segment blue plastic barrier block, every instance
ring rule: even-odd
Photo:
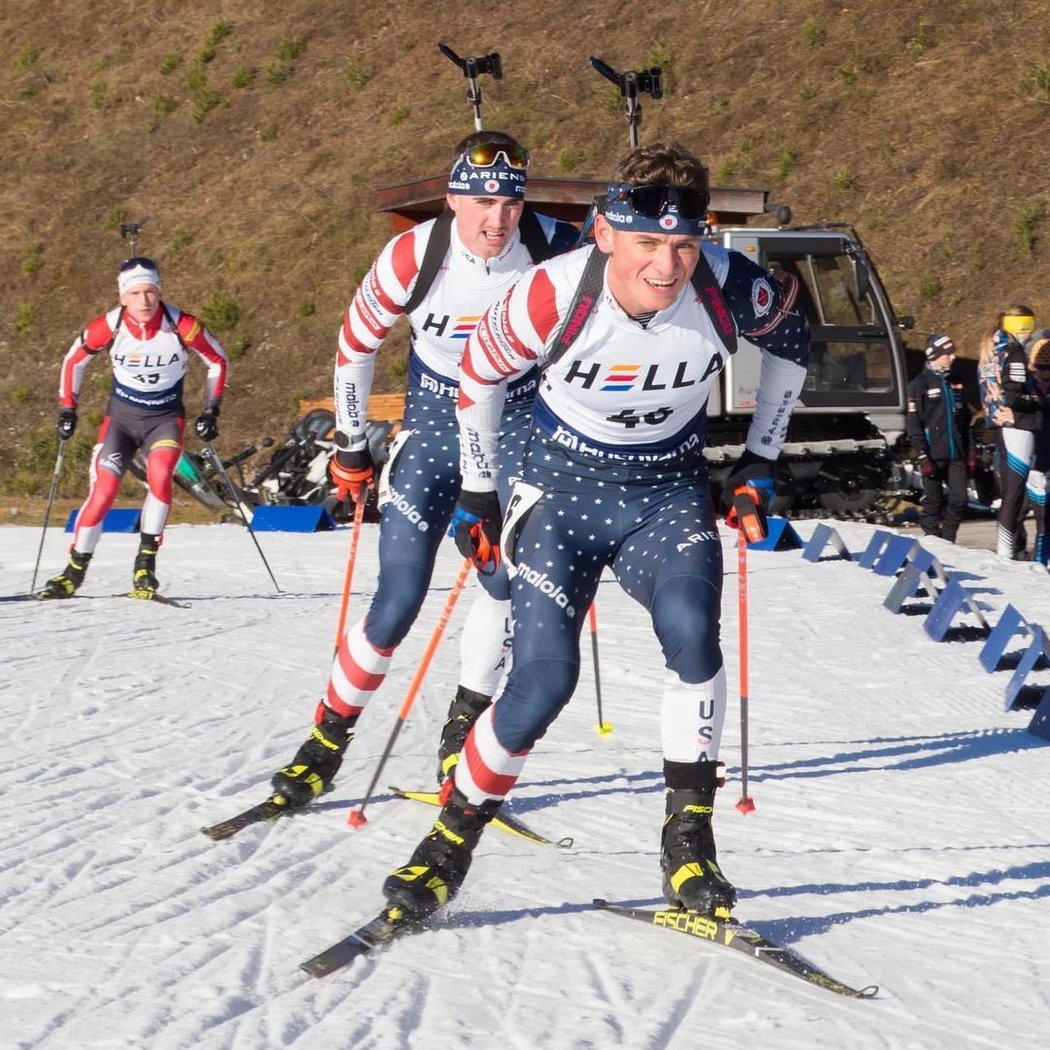
[[[1030,631],[1032,636],[1031,642],[1022,657],[1007,687],[1005,698],[1005,711],[1011,711],[1017,706],[1024,688],[1026,697],[1041,691],[1038,705],[1043,706],[1049,686],[1025,687],[1025,679],[1038,662],[1047,660],[1050,656],[1050,644],[1042,627],[1038,625],[1031,625]]]
[[[1036,708],[1035,713],[1028,727],[1028,731],[1041,738],[1050,741],[1050,691],[1043,694],[1043,696]]]
[[[104,517],[102,525],[102,532],[111,532],[134,533],[139,531],[141,513],[140,509],[126,508],[109,510]],[[70,514],[65,527],[66,532],[74,531],[79,512],[79,510],[74,510]]]
[[[255,508],[251,522],[253,531],[280,531],[310,533],[335,529],[335,521],[324,505],[313,505],[261,505]]]
[[[833,548],[836,556],[845,560],[852,560],[852,556],[837,531],[833,528],[825,524],[818,524],[811,535],[803,551],[803,559],[812,562],[818,562],[825,547],[829,545]]]
[[[937,581],[943,586],[948,586],[948,577],[942,563],[933,555],[923,547],[919,546],[909,555],[909,562],[921,571]]]
[[[980,627],[986,634],[991,632],[989,626],[972,595],[955,579],[950,579],[948,585],[942,590],[924,623],[925,632],[935,641],[943,641],[953,619],[963,607],[976,618]]]
[[[912,537],[894,535],[884,546],[879,556],[872,566],[874,573],[880,576],[894,576],[910,558],[917,548],[921,549],[918,541]]]
[[[799,536],[787,519],[780,517],[769,517],[767,521],[768,531],[765,539],[747,544],[749,550],[791,550],[800,549],[803,545]]]
[[[876,530],[873,534],[867,548],[857,559],[857,563],[861,568],[871,569],[886,546],[896,535],[885,530]]]
[[[1008,604],[1004,610],[982,649],[979,660],[983,668],[990,673],[997,670],[1008,643],[1016,633],[1030,634],[1026,620],[1012,604]]]
[[[933,600],[936,596],[936,591],[929,579],[916,565],[911,563],[906,565],[897,578],[892,588],[884,601],[884,606],[894,613],[900,613],[906,599],[917,596],[919,592]]]

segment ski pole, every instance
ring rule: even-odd
[[[602,709],[602,698],[600,680],[597,629],[596,604],[592,602],[589,609],[588,616],[591,638],[594,669],[598,719],[596,730],[599,736],[606,736],[611,734],[613,728],[611,724],[604,721]]]
[[[742,522],[738,532],[739,673],[740,681],[741,751],[741,797],[735,805],[744,815],[755,810],[754,800],[748,795],[748,733],[749,729],[748,706],[748,606],[747,583],[747,541]]]
[[[65,448],[67,439],[61,438],[59,444],[55,464],[49,489],[48,499],[36,561],[34,567],[30,595],[36,592],[36,581],[49,519],[55,498],[63,461]]]
[[[367,823],[364,812],[411,708],[464,585],[473,563],[473,558],[466,558],[463,563],[428,645],[422,657],[397,716],[397,720],[360,806],[350,811],[347,823],[357,829]]]
[[[278,593],[282,593],[280,586],[277,582],[252,528],[251,523],[251,513],[240,498],[230,478],[210,441],[202,441],[204,447],[223,482],[234,504],[239,510],[246,525],[249,534]]]
[[[361,497],[355,504],[350,545],[346,567],[335,642],[335,648],[337,652],[344,631],[352,580],[361,530],[363,522],[367,492],[367,488],[362,486]]]

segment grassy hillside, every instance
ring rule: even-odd
[[[593,54],[618,70],[664,67],[667,97],[643,102],[642,141],[677,135],[709,162],[716,183],[770,187],[801,222],[850,220],[866,240],[899,311],[917,316],[916,346],[928,330],[947,330],[968,350],[1003,306],[1025,300],[1050,324],[1045,147],[1050,116],[1050,32],[1044,4],[1033,0],[958,0],[952,3],[702,2],[654,7],[581,0],[569,7],[547,0],[484,9],[448,3],[222,0],[154,0],[145,4],[7,0],[0,11],[3,178],[0,182],[0,401],[4,415],[0,486],[7,494],[46,490],[54,455],[53,430],[59,361],[81,324],[116,303],[115,270],[131,246],[119,236],[119,224],[145,220],[137,248],[162,264],[165,299],[205,317],[234,359],[219,447],[231,450],[264,433],[280,436],[295,418],[298,400],[330,391],[336,328],[357,281],[391,231],[375,209],[374,188],[443,171],[451,143],[473,128],[465,78],[436,48],[440,40],[464,56],[501,52],[505,77],[482,79],[485,127],[512,130],[534,150],[534,172],[552,176],[604,177],[629,141],[615,88],[588,65]],[[398,390],[406,346],[402,326],[383,350],[378,391]],[[100,419],[110,375],[99,361],[90,369],[82,403],[88,423]],[[63,493],[82,493],[92,427],[80,426]],[[187,388],[195,408],[202,373],[196,368]]]

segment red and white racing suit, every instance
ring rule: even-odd
[[[146,465],[148,490],[143,505],[140,529],[143,534],[161,536],[170,510],[174,472],[182,450],[185,419],[183,384],[191,351],[198,356],[207,368],[204,408],[218,407],[223,394],[228,367],[224,349],[196,317],[164,303],[146,325],[138,324],[119,307],[93,319],[73,343],[62,362],[60,384],[60,405],[76,409],[86,370],[94,356],[107,347],[113,371],[112,391],[91,460],[89,494],[78,515],[71,549],[90,554],[98,542],[103,520],[115,499],[121,479],[137,449],[142,448]]]

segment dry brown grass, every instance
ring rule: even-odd
[[[506,77],[482,81],[486,127],[506,127],[532,146],[538,174],[604,177],[627,143],[626,125],[609,106],[611,88],[587,63],[595,54],[618,70],[663,64],[671,90],[663,101],[643,100],[642,141],[676,135],[708,160],[717,181],[766,186],[794,208],[796,223],[838,218],[855,223],[870,247],[899,311],[917,316],[916,346],[926,331],[947,329],[970,350],[995,313],[1014,300],[1028,301],[1049,321],[1043,148],[1050,110],[1045,83],[1050,51],[1045,5],[1034,0],[958,0],[954,3],[709,2],[643,7],[584,0],[569,7],[546,0],[482,10],[463,4],[289,2],[281,6],[250,0],[84,4],[7,0],[0,14],[5,51],[0,68],[0,201],[0,394],[5,432],[0,448],[0,490],[46,489],[54,453],[52,430],[59,360],[80,325],[115,302],[114,270],[128,248],[116,225],[149,216],[138,246],[161,262],[167,299],[199,313],[219,291],[240,306],[240,320],[220,336],[235,356],[220,442],[227,453],[265,432],[280,437],[295,418],[298,399],[329,393],[336,327],[357,279],[389,234],[387,220],[374,211],[374,187],[441,171],[451,142],[472,128],[464,78],[436,49],[440,39],[465,56],[501,51]],[[382,354],[378,391],[397,390],[405,341],[403,327]],[[84,407],[100,411],[108,378],[101,362],[90,371]],[[67,470],[63,496],[82,494],[83,472]],[[191,407],[201,386],[197,369],[189,385]],[[1036,238],[1031,253],[1020,246],[1025,230]],[[201,115],[209,91],[219,103]],[[90,442],[88,422],[76,440]]]

